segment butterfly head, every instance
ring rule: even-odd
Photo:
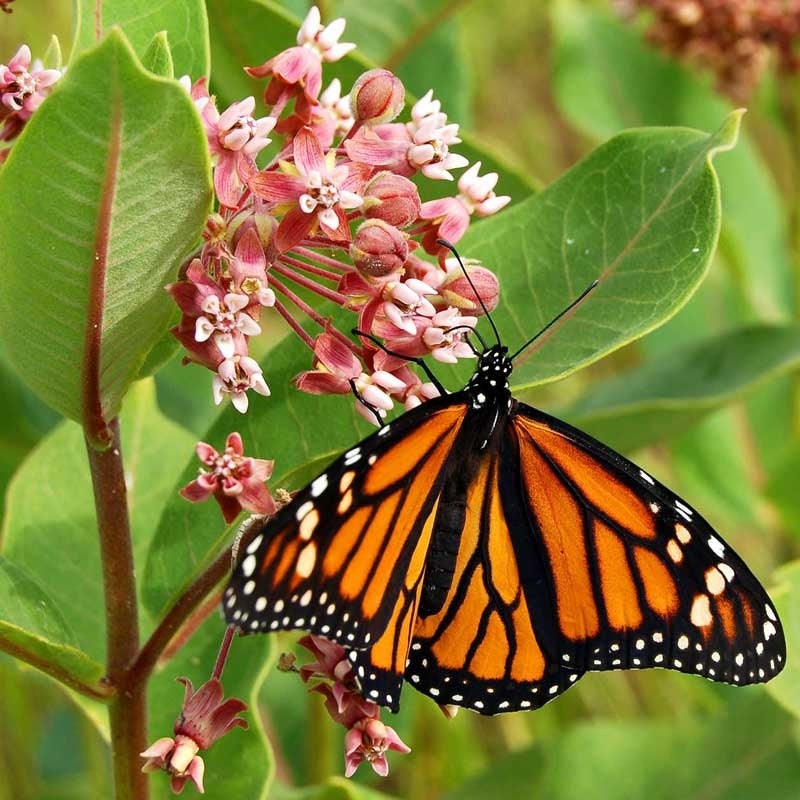
[[[467,389],[472,397],[473,407],[477,408],[496,403],[507,398],[509,391],[508,379],[513,369],[512,362],[508,355],[508,348],[502,345],[494,345],[483,352],[480,356],[475,370],[468,384]]]

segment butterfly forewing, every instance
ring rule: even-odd
[[[540,540],[556,613],[562,661],[583,670],[667,667],[737,684],[765,681],[779,672],[785,661],[785,642],[775,612],[764,589],[739,557],[696,511],[635,465],[579,431],[520,403],[511,422],[520,455],[521,475],[532,536]]]
[[[427,554],[426,523],[441,486],[443,467],[462,421],[461,404],[448,397],[435,402],[433,407],[410,412],[345,453],[257,532],[241,553],[223,600],[226,619],[246,632],[288,629],[306,629],[353,647],[373,646],[390,624],[399,624],[397,606],[410,589],[419,582]]]

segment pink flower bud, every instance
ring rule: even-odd
[[[439,287],[439,292],[447,304],[463,310],[480,314],[482,311],[472,287],[460,268],[451,272]],[[499,296],[499,283],[496,275],[485,267],[474,265],[466,265],[467,274],[478,293],[486,309],[491,312],[497,307]]]
[[[372,69],[361,75],[356,81],[351,92],[351,106],[356,120],[372,126],[389,122],[397,116],[404,106],[405,92],[402,82],[390,71],[383,69]]]
[[[380,219],[372,219],[362,224],[356,233],[350,248],[350,254],[354,264],[360,272],[371,277],[383,277],[401,269],[408,256],[409,250],[406,237],[401,231]]]
[[[364,199],[363,207],[366,217],[372,219],[381,219],[395,227],[402,228],[416,221],[420,215],[421,204],[417,188],[413,182],[407,178],[390,172],[384,171],[377,174],[366,185],[362,195]]]

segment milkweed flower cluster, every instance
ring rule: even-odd
[[[640,12],[647,13],[649,21],[647,36],[650,41],[668,52],[714,73],[720,90],[740,101],[748,97],[773,58],[782,72],[796,73],[800,67],[798,48],[800,36],[800,0],[661,0],[616,0],[617,7],[625,17],[631,18]]]
[[[385,777],[389,769],[386,754],[390,750],[402,753],[410,753],[410,748],[403,742],[395,731],[380,720],[380,706],[366,699],[357,691],[352,666],[343,647],[320,636],[306,635],[297,642],[312,653],[316,660],[297,669],[302,680],[309,685],[309,690],[321,694],[325,699],[325,706],[332,719],[347,729],[344,745],[345,755],[345,777],[351,777],[361,763],[367,762],[378,775]]]
[[[22,44],[8,64],[0,64],[0,142],[10,142],[17,137],[26,123],[48,94],[55,83],[62,75],[58,69],[44,69],[39,61],[32,62],[32,56],[29,46]],[[0,164],[7,158],[10,148],[0,149]]]
[[[470,281],[438,240],[459,241],[472,218],[497,213],[510,199],[495,194],[496,173],[480,174],[480,161],[460,174],[455,195],[423,203],[412,177],[424,181],[454,181],[453,171],[468,167],[468,160],[457,153],[459,126],[449,120],[431,91],[412,106],[408,122],[396,121],[406,101],[403,83],[387,69],[368,70],[345,95],[338,79],[323,88],[323,66],[348,54],[356,45],[340,41],[346,23],[340,18],[325,26],[314,6],[301,25],[296,44],[246,72],[267,82],[264,95],[266,113],[259,116],[252,96],[219,111],[204,79],[185,83],[202,118],[214,162],[214,184],[219,206],[207,221],[201,253],[186,267],[181,280],[167,287],[183,313],[174,333],[186,350],[184,360],[199,363],[214,372],[213,391],[217,404],[228,394],[239,411],[247,411],[250,389],[265,396],[270,393],[260,365],[249,355],[249,340],[261,333],[261,315],[267,311],[279,314],[313,352],[313,367],[296,378],[297,387],[309,393],[348,393],[355,389],[374,410],[355,405],[372,422],[399,402],[409,408],[437,394],[435,387],[422,381],[404,359],[428,355],[448,364],[475,355],[465,339],[482,310],[473,286],[489,311],[497,305],[498,283],[492,271],[475,262],[466,266]],[[341,331],[311,297],[331,302],[358,315]],[[355,324],[367,336],[354,343],[347,333]],[[319,326],[315,337],[304,329],[302,318]]]

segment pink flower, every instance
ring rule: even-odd
[[[351,777],[362,762],[367,761],[377,775],[385,777],[389,770],[386,754],[387,750],[392,750],[402,753],[410,753],[410,748],[404,743],[393,729],[376,718],[368,718],[355,724],[348,732],[345,738],[345,777]]]
[[[236,727],[248,728],[247,722],[236,715],[248,709],[246,704],[235,697],[223,701],[223,687],[217,678],[210,679],[195,692],[189,678],[178,678],[186,686],[182,710],[174,726],[174,738],[165,737],[158,740],[139,755],[147,759],[141,771],[163,770],[171,774],[171,787],[174,793],[180,794],[188,780],[192,781],[199,792],[203,793],[204,762],[197,753],[202,749],[208,749],[213,743]]]
[[[347,346],[341,340],[326,332],[317,337],[314,348],[315,357],[314,370],[303,372],[295,380],[297,386],[300,390],[313,394],[345,394],[354,391],[363,401],[356,399],[356,410],[366,419],[375,425],[377,421],[371,408],[375,409],[380,417],[385,417],[386,413],[394,407],[391,395],[403,392],[406,388],[405,383],[386,370],[376,370],[369,374],[363,370],[361,363]]]
[[[436,360],[445,363],[456,363],[459,358],[473,358],[476,354],[464,339],[465,334],[477,324],[477,318],[473,316],[462,316],[458,308],[450,307],[434,314],[431,324],[423,333],[422,340]]]
[[[260,237],[253,227],[248,227],[239,239],[236,245],[234,256],[230,261],[230,269],[234,287],[239,291],[263,307],[270,307],[275,305],[275,293],[267,286],[266,259]]]
[[[470,212],[480,217],[492,215],[507,205],[511,198],[507,196],[497,196],[494,191],[499,174],[492,172],[481,177],[477,176],[482,163],[478,161],[462,174],[458,180],[459,198]]]
[[[350,130],[355,122],[351,108],[349,95],[341,95],[341,81],[336,77],[319,96],[319,103],[313,110],[309,126],[323,148],[329,148],[337,137],[346,135]]]
[[[182,489],[179,494],[191,502],[201,502],[213,495],[220,507],[226,522],[231,523],[243,508],[257,514],[273,514],[277,508],[265,482],[272,475],[273,461],[244,456],[243,443],[240,435],[234,432],[227,437],[225,450],[221,454],[210,445],[203,442],[197,444],[196,451],[199,458],[210,470],[201,469],[197,478]]]
[[[224,358],[229,359],[234,356],[236,348],[233,334],[237,331],[247,336],[253,336],[261,333],[261,328],[244,310],[250,303],[248,295],[228,293],[221,299],[215,295],[209,295],[201,304],[203,315],[196,319],[195,340],[199,342],[205,341],[212,337],[215,344]]]
[[[322,61],[332,62],[340,59],[354,48],[354,44],[337,42],[345,27],[344,19],[336,19],[326,27],[321,24],[320,13],[316,6],[312,6],[300,28],[297,38],[297,46],[288,49],[258,67],[249,67],[246,71],[253,77],[271,77],[271,81],[265,92],[265,102],[273,107],[273,114],[277,116],[292,96],[297,98],[294,113],[303,124],[309,124],[312,112],[317,104],[322,82]],[[279,126],[280,132],[285,132],[283,127]]]
[[[343,33],[346,26],[345,18],[337,18],[326,26],[321,25],[321,16],[319,10],[316,6],[312,6],[302,24],[297,36],[297,44],[318,54],[323,61],[336,62],[357,47],[354,43],[339,43],[339,38]]]
[[[420,170],[427,178],[452,180],[454,176],[448,171],[466,166],[469,162],[465,157],[449,152],[450,145],[459,143],[457,124],[447,124],[447,116],[440,111],[440,102],[432,99],[431,89],[412,108],[412,121],[407,125],[413,144],[407,153],[408,160],[412,167]]]
[[[212,390],[215,404],[219,406],[225,394],[229,394],[234,407],[241,413],[245,413],[250,405],[247,391],[251,389],[264,396],[269,396],[271,392],[263,377],[263,372],[259,364],[251,357],[241,354],[237,354],[224,360],[217,366],[217,373],[212,380]]]
[[[205,128],[211,154],[218,159],[214,171],[214,184],[216,193],[223,206],[236,207],[248,178],[256,171],[255,158],[261,150],[269,144],[268,134],[275,126],[277,119],[267,116],[255,120],[252,115],[255,108],[255,99],[251,96],[231,105],[221,115],[217,110],[214,98],[209,96],[205,78],[201,78],[193,85],[191,94],[200,113]]]
[[[423,281],[411,278],[401,282],[393,282],[386,284],[383,293],[384,303],[382,309],[388,320],[398,328],[412,335],[416,334],[417,330],[415,318],[419,316],[434,317],[436,310],[426,296],[436,294],[436,290]]]
[[[29,47],[23,44],[7,65],[0,63],[0,103],[16,115],[21,120],[26,122],[42,102],[52,86],[61,76],[61,71],[54,69],[34,68],[33,72],[28,71],[31,65],[31,52]]]
[[[361,207],[363,200],[357,192],[363,183],[364,176],[355,164],[336,164],[334,151],[330,151],[326,157],[318,141],[309,128],[302,128],[294,138],[294,165],[284,164],[284,172],[263,171],[250,178],[250,187],[254,193],[263,199],[289,208],[280,222],[275,235],[275,245],[281,253],[290,249],[321,226],[325,234],[336,241],[350,241],[350,230],[345,210]]]

